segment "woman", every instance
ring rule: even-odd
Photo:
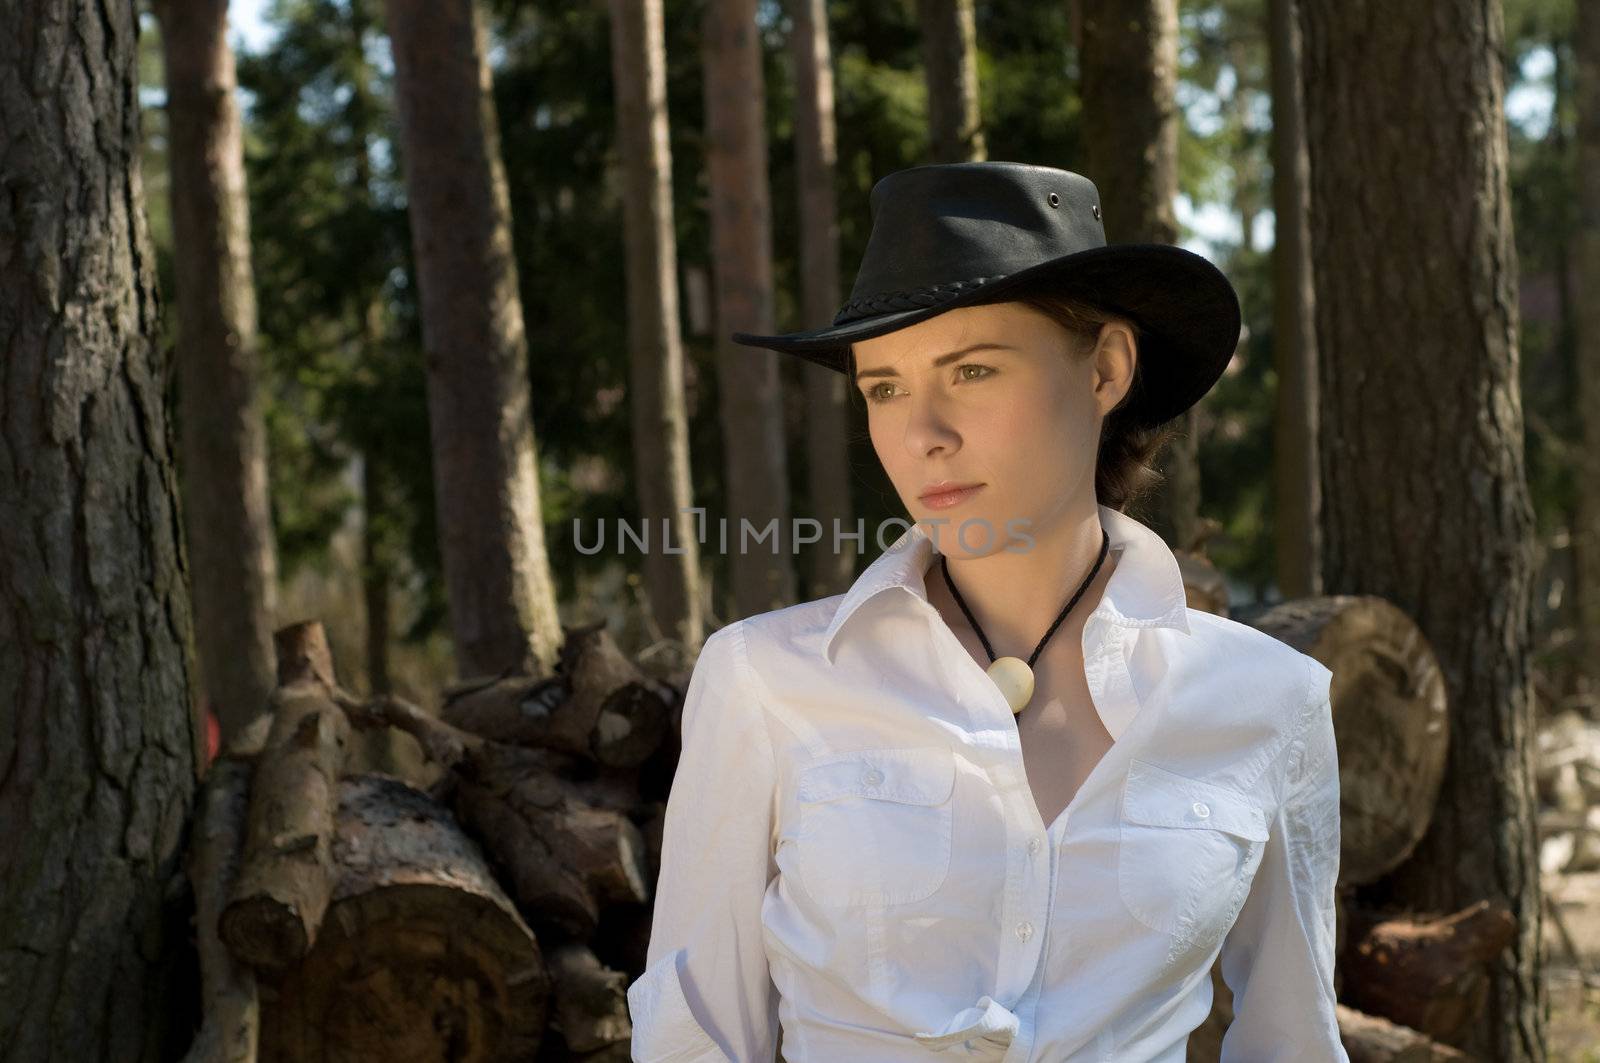
[[[831,327],[787,336],[735,336],[846,371],[865,400],[873,447],[915,523],[841,595],[743,619],[707,639],[685,697],[682,753],[668,803],[646,971],[628,990],[635,1060],[803,1061],[1020,1060],[1184,1060],[1187,1037],[1212,1007],[1211,966],[1218,956],[1235,1001],[1223,1059],[1342,1060],[1333,993],[1334,888],[1339,856],[1338,774],[1327,667],[1250,627],[1189,608],[1176,559],[1157,534],[1122,512],[1170,422],[1215,383],[1238,341],[1238,301],[1225,277],[1197,255],[1161,245],[1106,245],[1094,184],[1066,171],[1006,162],[918,166],[883,178],[872,189],[873,233],[850,301]]]

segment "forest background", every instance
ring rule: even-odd
[[[229,9],[243,117],[281,618],[321,617],[344,675],[362,688],[379,672],[408,698],[436,689],[453,668],[429,445],[425,373],[388,38],[374,0],[234,0]],[[606,8],[496,0],[484,6],[524,318],[546,540],[563,624],[608,619],[625,648],[637,652],[655,639],[641,601],[640,555],[577,550],[573,529],[640,521],[627,404],[628,348],[622,203]],[[1271,122],[1265,0],[1180,4],[1178,242],[1217,261],[1240,291],[1246,325],[1239,356],[1198,414],[1203,513],[1221,524],[1205,548],[1227,580],[1234,609],[1242,614],[1281,599],[1274,570]],[[1519,272],[1528,477],[1538,522],[1537,647],[1555,690],[1583,696],[1563,652],[1572,644],[1570,530],[1576,512],[1574,462],[1565,441],[1578,439],[1568,240],[1576,218],[1571,0],[1506,0],[1504,68]],[[930,159],[926,79],[914,3],[829,2],[835,73],[840,261],[846,288],[869,231],[868,191],[880,176]],[[700,62],[701,4],[667,4],[665,47],[693,497],[712,517],[725,512],[723,434],[718,428],[704,109]],[[1069,5],[989,0],[975,5],[979,109],[988,156],[1086,171]],[[779,331],[801,328],[793,70],[784,5],[758,5],[767,100],[775,312]],[[175,290],[159,21],[146,14],[140,43],[146,191],[163,292]],[[870,530],[902,511],[856,419],[850,429],[851,502]],[[807,514],[804,365],[782,358],[793,513]],[[728,586],[727,557],[709,549],[700,554],[710,589]],[[796,601],[843,589],[813,584],[804,554],[801,550]],[[166,345],[174,344],[179,315],[165,315]],[[175,376],[168,407],[181,434]],[[730,619],[711,597],[710,627]]]

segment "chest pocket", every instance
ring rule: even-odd
[[[1134,759],[1125,782],[1119,822],[1118,883],[1122,899],[1129,912],[1144,925],[1198,947],[1208,948],[1224,935],[1235,918],[1261,860],[1268,833],[1266,811],[1250,796]]]
[[[806,892],[821,904],[840,907],[889,906],[917,901],[932,895],[945,882],[950,866],[955,765],[953,753],[947,746],[864,750],[826,755],[801,768],[797,775],[797,829],[795,839],[798,875]]]

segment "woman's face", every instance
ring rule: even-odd
[[[1103,325],[1092,356],[1080,352],[1084,342],[1044,315],[1020,303],[1008,302],[954,309],[880,337],[855,342],[856,385],[866,398],[871,438],[879,458],[913,520],[927,527],[942,551],[953,558],[988,555],[1014,540],[1049,536],[1065,517],[1092,511],[1097,443],[1102,420],[1131,386],[1136,354],[1131,331],[1118,324]],[[973,488],[953,494],[927,494],[941,485]]]

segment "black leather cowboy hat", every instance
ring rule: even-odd
[[[872,231],[848,301],[828,327],[773,336],[734,332],[735,342],[791,354],[842,372],[849,372],[850,343],[886,334],[957,307],[993,302],[1034,283],[1046,284],[1139,323],[1142,390],[1128,399],[1126,416],[1140,424],[1157,425],[1186,411],[1214,385],[1235,352],[1242,324],[1237,294],[1224,274],[1202,256],[1169,244],[1106,244],[1097,187],[1088,178],[1069,171],[1015,162],[989,161],[920,165],[894,172],[876,182],[870,193]]]

